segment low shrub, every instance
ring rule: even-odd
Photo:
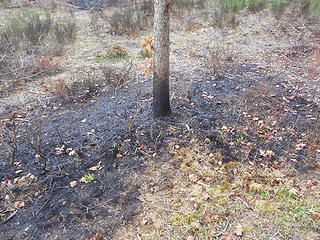
[[[126,57],[127,55],[128,57],[128,51],[124,48],[118,45],[116,45],[111,48],[107,50],[107,55],[109,58],[116,59],[122,59]]]
[[[9,17],[0,29],[0,66],[1,68],[0,73],[6,78],[12,79],[13,82],[16,79],[24,80],[33,78],[41,74],[53,74],[60,68],[60,64],[55,64],[49,56],[53,55],[47,51],[50,47],[54,46],[54,52],[60,55],[66,42],[74,41],[77,30],[76,24],[70,20],[64,22],[54,23],[48,11],[36,11],[33,9],[25,9],[22,11],[16,12]],[[43,45],[47,46],[45,51]],[[38,59],[40,55],[42,59]]]
[[[45,12],[44,16],[34,12],[31,12],[26,14],[26,18],[21,20],[25,20],[23,24],[22,29],[25,39],[31,43],[31,44],[36,45],[40,43],[43,39],[45,39],[48,34],[50,30],[52,25],[52,21],[49,13]]]
[[[226,9],[233,12],[234,13],[236,13],[241,10],[247,7],[247,0],[218,0],[218,5],[222,6]]]
[[[8,50],[16,50],[20,47],[25,44],[37,45],[47,37],[51,28],[52,24],[51,18],[49,13],[45,12],[41,14],[37,12],[28,10],[21,13],[15,14],[10,18],[7,21],[4,27],[0,32],[0,47],[4,47]]]
[[[115,34],[134,34],[151,26],[152,20],[151,22],[147,15],[138,9],[134,9],[130,8],[123,11],[114,13],[109,20],[109,23],[111,27],[111,31]]]
[[[181,16],[185,14],[185,13],[189,13],[193,10],[195,9],[199,10],[200,9],[204,9],[206,5],[207,0],[173,0],[172,3],[172,12],[179,16]]]
[[[153,16],[154,14],[154,8],[153,1],[149,0],[144,0],[146,1],[143,1],[139,9],[141,9],[139,10],[143,12],[148,16]]]
[[[282,0],[272,0],[271,3],[271,8],[270,8],[272,13],[276,19],[280,19],[285,11],[288,5],[288,3],[286,1]]]
[[[229,48],[220,46],[217,45],[210,50],[209,55],[207,59],[206,65],[210,73],[214,76],[220,76],[233,64],[234,60],[234,55],[232,51]]]
[[[40,58],[42,59],[35,60],[34,66],[35,64],[36,70],[37,72],[42,73],[49,74],[47,75],[53,74],[57,72],[61,69],[61,65],[60,61],[56,61],[51,58]]]
[[[225,6],[223,5],[221,5],[217,7],[211,12],[211,20],[212,24],[219,27],[220,28],[229,27],[233,27],[233,28],[239,25],[239,22],[237,21],[236,14]]]
[[[248,10],[252,13],[257,13],[261,11],[267,7],[267,3],[266,0],[249,0],[247,3]]]
[[[65,21],[67,22],[62,22],[58,23],[53,26],[53,35],[56,42],[60,44],[65,44],[63,43],[74,41],[76,36],[77,31],[77,27],[75,23],[71,21]]]

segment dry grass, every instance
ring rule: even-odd
[[[219,154],[203,155],[203,149],[184,149],[174,150],[174,155],[170,162],[156,165],[151,168],[143,176],[139,176],[138,185],[142,184],[142,194],[140,198],[144,206],[144,211],[138,219],[134,230],[129,228],[123,239],[196,239],[200,240],[209,239],[289,239],[293,237],[300,239],[316,239],[319,233],[320,213],[320,193],[317,181],[299,176],[295,170],[290,168],[279,169],[267,168],[260,168],[254,165],[231,162],[227,164],[221,164]]]

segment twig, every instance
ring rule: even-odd
[[[215,237],[219,237],[220,236],[225,232],[226,232],[227,228],[228,229],[230,221],[229,220],[228,218],[227,221],[225,228],[220,232],[213,236]]]
[[[243,202],[244,204],[244,206],[245,204],[247,208],[251,210],[255,210],[254,209],[253,207],[248,204],[250,203],[248,203],[244,200],[239,197],[237,197],[235,198]]]
[[[35,213],[33,217],[37,216],[41,211],[48,203],[51,199],[52,194],[54,190],[55,186],[53,186],[47,200],[37,212]]]
[[[18,208],[16,211],[12,213],[9,217],[1,222],[1,225],[7,222],[15,216],[18,211]]]
[[[134,63],[130,62],[130,65],[126,72],[124,72],[122,76],[117,80],[114,93],[114,95],[115,97],[117,93],[117,89],[121,86],[120,85],[124,78],[131,70],[133,66],[133,64]]]
[[[6,56],[7,55],[3,55],[0,60],[0,62],[2,62]]]

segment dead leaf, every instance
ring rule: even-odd
[[[105,240],[105,239],[100,233],[95,233],[97,234],[89,239],[91,240]]]
[[[64,153],[65,151],[65,145],[63,145],[60,147],[55,148],[55,152],[56,150],[55,154],[59,155]]]
[[[209,212],[205,212],[202,218],[201,217],[201,222],[204,224],[208,224],[212,223],[214,219],[213,214]]]
[[[174,187],[174,183],[172,182],[168,182],[165,186],[165,188],[169,189],[173,189]]]
[[[190,174],[189,176],[189,180],[194,183],[195,183],[199,180],[198,176],[197,176],[194,174]]]
[[[71,156],[78,156],[77,152],[74,150],[70,150],[72,151],[68,152],[68,155]]]
[[[149,220],[145,218],[145,220],[144,218],[141,222],[142,225],[144,225],[148,224]]]
[[[89,170],[94,171],[100,170],[102,168],[101,164],[101,160],[97,165],[89,168]]]
[[[186,240],[195,240],[195,237],[191,235],[187,237]]]
[[[191,222],[190,225],[194,228],[200,228],[201,227],[201,223],[197,222]]]
[[[241,224],[239,222],[235,227],[235,235],[238,236],[242,236],[243,234],[243,228]]]
[[[203,195],[203,199],[206,201],[210,199],[211,197],[206,191]]]
[[[225,233],[221,236],[223,237],[219,240],[232,240],[233,239],[233,235],[230,233]]]
[[[77,184],[77,181],[72,181],[71,183],[70,181],[70,185],[73,189]]]
[[[300,143],[296,145],[296,150],[303,150],[306,146],[306,144],[302,143]]]
[[[250,190],[255,192],[259,192],[263,191],[264,187],[262,184],[255,183],[251,183],[250,185],[249,183],[249,188]]]
[[[84,183],[88,183],[88,182],[85,177],[82,177],[79,181],[79,182]]]
[[[22,201],[18,201],[14,203],[15,208],[21,208],[25,206],[25,203]]]

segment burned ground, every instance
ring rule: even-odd
[[[11,141],[1,145],[0,178],[2,182],[0,194],[1,239],[88,239],[98,233],[109,239],[149,239],[147,234],[145,238],[138,235],[130,236],[123,233],[135,228],[148,228],[149,222],[140,222],[149,206],[142,200],[151,192],[156,194],[159,189],[173,189],[171,171],[181,172],[180,168],[192,169],[192,164],[175,158],[177,152],[186,148],[202,156],[213,159],[209,165],[213,170],[218,166],[236,162],[261,168],[282,169],[289,165],[294,167],[296,175],[312,179],[319,179],[319,84],[317,79],[306,70],[318,46],[317,40],[310,37],[313,33],[301,27],[291,38],[280,40],[282,28],[292,29],[293,24],[285,23],[279,28],[279,23],[260,29],[249,20],[249,28],[245,27],[241,31],[221,30],[218,34],[204,27],[194,33],[185,33],[186,40],[180,41],[179,31],[173,35],[172,63],[171,82],[172,110],[173,115],[163,120],[152,120],[151,95],[152,80],[150,76],[142,74],[122,88],[112,85],[92,94],[61,101],[61,95],[32,99],[26,104],[7,104],[0,115],[4,127],[12,132],[15,123],[19,123],[16,154],[13,165],[9,164],[12,156]],[[204,45],[216,37],[216,41],[222,38],[238,52],[232,54],[233,60],[222,63],[224,70],[215,74],[207,63],[206,46],[191,45],[198,40]],[[318,214],[309,230],[313,236],[319,236]],[[260,54],[246,47],[252,43],[262,48]],[[289,232],[278,239],[302,239]],[[164,235],[162,239],[185,239],[185,236]],[[271,47],[261,42],[268,32]],[[169,174],[160,176],[148,174],[157,170]],[[186,232],[196,235],[197,227],[193,227]],[[239,38],[244,35],[258,35],[258,38]],[[224,236],[216,232],[216,240]],[[299,34],[306,38],[297,40]],[[137,72],[140,67],[137,62],[135,66]],[[223,227],[227,231],[229,222]],[[120,38],[124,43],[126,38]]]

